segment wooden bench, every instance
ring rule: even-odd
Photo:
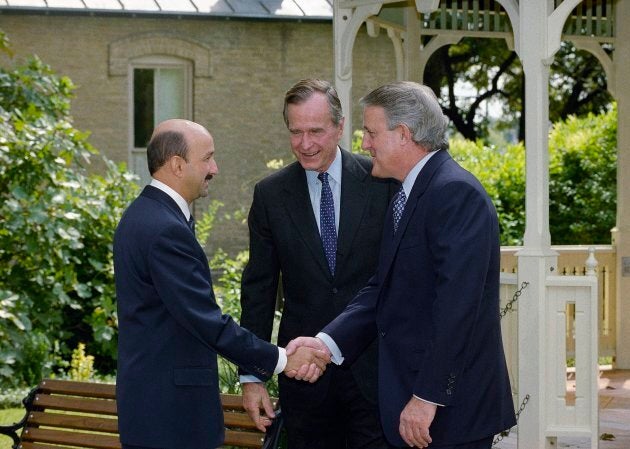
[[[10,436],[14,442],[13,449],[54,449],[59,447],[49,445],[54,444],[80,448],[99,449],[121,449],[118,432],[115,384],[90,383],[62,380],[44,379],[23,401],[27,412],[21,421],[11,426],[0,426],[0,433]],[[242,397],[238,395],[221,394],[226,431],[224,445],[243,448],[260,448],[269,449],[277,447],[282,420],[279,415],[270,429],[265,434],[257,430],[242,406]],[[16,433],[22,428],[21,437]]]

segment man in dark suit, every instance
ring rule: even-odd
[[[284,350],[259,339],[239,326],[228,315],[223,315],[215,302],[206,255],[194,236],[194,228],[189,206],[196,198],[207,195],[209,181],[218,173],[212,136],[201,125],[183,120],[169,120],[158,125],[147,149],[149,170],[153,179],[126,211],[117,228],[114,239],[114,260],[119,322],[117,396],[120,437],[123,448],[214,449],[223,443],[224,427],[218,385],[217,352],[263,380],[283,370],[293,371],[308,364],[309,380],[315,381],[328,358],[314,353],[286,357]]]
[[[499,228],[496,212],[486,192],[474,176],[460,167],[447,152],[447,121],[433,92],[425,86],[409,82],[399,82],[380,87],[361,100],[364,110],[364,148],[370,151],[374,162],[372,174],[379,177],[392,177],[402,182],[402,190],[394,197],[386,219],[377,272],[339,317],[323,328],[316,339],[300,338],[287,346],[287,352],[302,344],[331,349],[334,363],[351,363],[368,343],[377,336],[379,341],[379,404],[382,423],[387,438],[396,448],[405,446],[478,449],[489,449],[495,434],[514,425],[515,421],[509,381],[502,344],[499,314]]]
[[[338,147],[344,121],[338,96],[329,82],[308,78],[297,83],[285,95],[284,117],[290,136],[291,147],[297,161],[256,184],[249,218],[250,240],[250,258],[242,278],[242,325],[268,341],[271,337],[280,277],[284,302],[277,343],[281,345],[300,335],[314,335],[325,324],[338,315],[374,272],[378,258],[377,246],[390,196],[390,182],[373,179],[370,175],[371,165],[368,158],[352,154]],[[376,382],[376,346],[368,345],[350,368],[331,366],[318,382],[309,385],[280,375],[280,402],[288,435],[288,446],[292,449],[387,448],[378,418]],[[265,385],[249,382],[243,377],[244,405],[259,428],[264,429],[273,413]],[[324,196],[328,188],[332,202]],[[266,412],[259,414],[259,406]]]

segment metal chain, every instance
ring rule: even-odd
[[[513,306],[518,300],[522,293],[527,287],[530,283],[526,281],[523,281],[519,289],[515,291],[512,299],[508,302],[504,308],[500,313],[500,317],[501,319],[509,312],[513,311]],[[519,408],[515,414],[517,423],[520,415],[523,411],[530,398],[528,393],[524,398]],[[493,447],[501,441],[511,433],[512,427],[506,431],[500,433],[495,439],[492,444]]]
[[[524,398],[519,408],[516,412],[515,417],[516,415],[516,421],[518,422],[520,415],[524,410],[530,398],[530,394],[527,394]],[[492,444],[493,447],[509,435],[513,427],[506,431],[502,432],[498,435],[496,437]]]
[[[520,289],[519,289],[515,292],[512,299],[508,302],[504,308],[500,313],[500,318],[502,318],[509,312],[513,311],[513,306],[519,298],[524,290],[526,289],[529,284],[530,283],[526,281],[522,281]]]

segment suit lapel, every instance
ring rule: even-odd
[[[427,163],[420,172],[415,182],[404,209],[403,214],[399,222],[397,232],[394,234],[390,245],[384,244],[383,268],[384,275],[389,272],[393,261],[402,240],[411,217],[413,216],[419,200],[427,189],[433,177],[445,161],[450,160],[451,157],[446,150],[439,150]],[[386,227],[390,233],[393,232],[391,204],[390,205]]]
[[[368,187],[366,181],[368,174],[358,162],[346,151],[342,149],[342,181],[340,207],[340,215],[338,241],[337,262],[337,267],[340,267],[343,261],[350,251],[350,248],[356,235],[369,198]]]
[[[326,273],[330,276],[330,271],[324,253],[308,190],[306,175],[304,170],[296,161],[292,166],[289,177],[284,188],[285,196],[284,204],[288,215],[293,223],[296,229],[315,259]]]

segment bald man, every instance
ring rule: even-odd
[[[166,449],[214,449],[222,444],[224,435],[223,417],[218,388],[217,353],[264,381],[279,371],[293,377],[297,371],[306,372],[308,381],[316,381],[329,359],[323,352],[307,351],[287,356],[284,350],[258,338],[236,324],[230,316],[222,314],[215,300],[207,258],[195,237],[190,205],[195,199],[208,195],[209,181],[218,173],[212,136],[203,126],[186,120],[169,120],[157,126],[147,148],[148,168],[153,179],[126,211],[117,228],[114,239],[114,262],[119,324],[117,390],[119,429],[123,449],[153,448]]]

